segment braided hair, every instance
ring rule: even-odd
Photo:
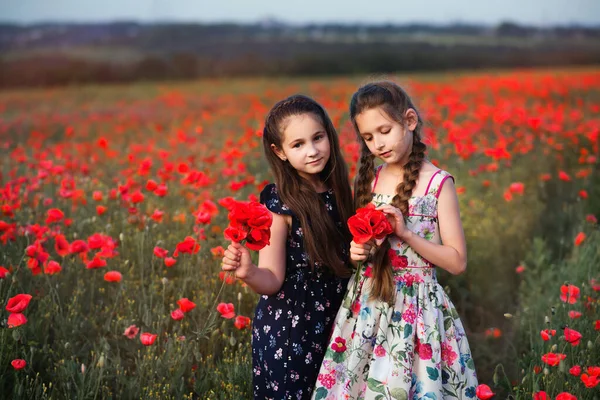
[[[404,216],[408,215],[409,205],[408,201],[411,197],[417,181],[421,167],[425,158],[426,146],[422,141],[421,136],[423,123],[415,106],[405,91],[393,82],[385,81],[380,81],[363,85],[352,97],[350,105],[350,116],[356,133],[361,144],[359,166],[354,185],[355,195],[354,201],[355,209],[366,206],[372,199],[371,187],[375,174],[374,161],[375,157],[370,151],[361,136],[357,126],[356,117],[364,111],[379,107],[391,118],[402,125],[406,122],[404,116],[408,109],[414,109],[418,118],[417,124],[413,132],[413,145],[407,162],[403,167],[403,180],[396,188],[391,204],[400,209]],[[371,294],[372,298],[390,303],[394,301],[395,293],[393,275],[389,260],[390,243],[386,240],[375,252],[373,260],[373,284]]]

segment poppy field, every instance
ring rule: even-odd
[[[263,155],[261,138],[264,116],[275,102],[293,93],[304,93],[321,102],[333,120],[353,179],[360,149],[348,118],[348,101],[365,77],[221,80],[5,91],[0,96],[0,398],[23,399],[99,398],[194,399],[251,399],[251,336],[253,309],[259,296],[220,269],[229,209],[234,200],[257,200],[261,189],[272,179]],[[430,161],[454,175],[468,247],[468,272],[459,276],[438,273],[465,325],[480,382],[476,398],[592,399],[600,397],[600,236],[597,219],[600,215],[599,141],[600,125],[600,74],[596,68],[573,68],[390,76],[409,92],[425,121],[424,137]]]

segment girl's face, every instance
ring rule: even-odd
[[[356,123],[360,134],[371,153],[380,158],[386,163],[391,164],[405,165],[411,152],[413,143],[413,137],[412,132],[416,127],[418,120],[416,112],[412,109],[408,109],[405,114],[405,122],[404,126],[394,120],[380,107],[376,107],[364,111],[356,116]]]
[[[306,114],[289,116],[283,123],[284,130],[280,149],[273,145],[270,146],[279,158],[290,163],[298,172],[302,176],[310,180],[314,180],[317,175],[322,172],[328,161],[330,156],[330,143],[325,129],[318,117],[312,114]]]

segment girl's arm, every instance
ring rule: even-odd
[[[438,220],[442,244],[433,243],[419,236],[406,228],[401,212],[394,207],[387,205],[380,208],[389,215],[393,215],[396,223],[395,231],[400,238],[407,243],[420,255],[431,263],[455,275],[461,274],[466,270],[467,260],[466,242],[461,221],[457,194],[452,179],[447,179],[441,188],[438,203]]]
[[[285,216],[273,213],[273,220],[271,228],[270,244],[259,251],[259,266],[253,265],[248,249],[238,243],[232,243],[225,252],[222,269],[226,271],[234,271],[236,277],[241,279],[257,293],[263,295],[271,295],[277,293],[280,289],[283,283],[285,277],[286,261],[286,244],[288,229],[288,224]]]

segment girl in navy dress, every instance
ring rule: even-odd
[[[333,323],[346,290],[349,274],[349,246],[351,239],[346,222],[353,213],[352,197],[347,166],[341,154],[337,133],[325,110],[312,99],[301,95],[295,95],[277,103],[267,115],[263,136],[264,152],[276,181],[266,186],[260,196],[260,200],[273,214],[270,244],[260,251],[258,266],[253,264],[248,249],[237,243],[231,243],[225,253],[223,260],[223,270],[233,272],[256,292],[262,295],[256,307],[252,331],[253,369],[253,391],[255,399],[310,399],[325,352]]]

